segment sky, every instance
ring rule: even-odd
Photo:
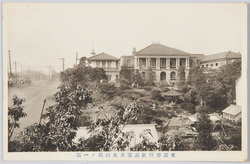
[[[57,71],[62,71],[62,61],[58,58],[65,58],[65,68],[72,67],[75,62],[75,55],[78,51],[78,58],[85,56],[90,57],[92,49],[98,54],[104,52],[113,56],[120,57],[123,55],[131,55],[133,47],[138,51],[153,43],[158,43],[190,53],[207,55],[227,51],[241,52],[243,48],[242,37],[242,31],[245,19],[243,15],[242,4],[82,4],[78,3],[72,4],[48,4],[50,3],[39,4],[35,3],[31,4],[9,4],[3,5],[3,15],[4,35],[6,39],[3,43],[7,46],[4,51],[4,55],[8,54],[8,50],[10,50],[12,63],[16,61],[18,73],[22,69],[31,69],[40,70],[48,73],[48,65]]]

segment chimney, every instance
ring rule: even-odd
[[[91,54],[94,56],[96,53],[95,54],[94,50],[93,48]]]
[[[134,46],[132,53],[132,55],[135,55],[136,51],[136,48]]]

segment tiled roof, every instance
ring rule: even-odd
[[[223,110],[222,112],[225,113],[236,116],[237,115],[242,111],[242,110],[241,106],[235,105],[230,105],[230,106]]]
[[[199,60],[201,60],[205,58],[205,55],[203,54],[190,54],[190,57],[197,58]]]
[[[135,53],[136,56],[141,56],[158,55],[167,55],[165,56],[170,55],[188,55],[189,53],[173,48],[163,45],[159,44],[152,44],[143,49]]]
[[[204,56],[206,57],[202,59],[202,62],[207,61],[211,61],[225,59],[239,59],[241,58],[241,54],[240,53],[236,53],[231,51],[225,51],[227,52],[223,52],[215,54]]]
[[[101,53],[90,57],[86,60],[92,61],[99,60],[105,61],[109,60],[114,61],[119,61],[119,58],[117,58],[108,54],[107,54],[103,52],[104,53]]]

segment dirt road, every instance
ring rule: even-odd
[[[10,106],[12,102],[11,99],[13,95],[17,95],[19,98],[23,98],[26,100],[23,104],[24,108],[24,112],[28,113],[27,114],[27,117],[21,118],[19,122],[20,124],[20,129],[16,128],[13,134],[12,138],[14,138],[18,132],[20,132],[24,128],[34,123],[38,123],[39,121],[43,103],[46,97],[46,101],[45,108],[56,103],[49,97],[52,97],[54,93],[55,94],[60,83],[59,81],[53,81],[53,82],[46,80],[41,80],[39,81],[32,81],[32,82],[29,86],[13,87],[9,88],[9,96],[8,94],[9,106]]]

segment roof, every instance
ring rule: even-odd
[[[206,57],[202,59],[202,62],[209,61],[214,61],[224,59],[241,59],[241,55],[240,53],[236,53],[231,51],[225,51],[227,52],[223,52],[215,54],[204,56]]]
[[[222,112],[225,113],[236,116],[237,115],[240,113],[241,113],[242,109],[241,106],[235,105],[230,105],[230,106],[223,110]]]
[[[184,94],[180,93],[179,92],[172,89],[172,90],[169,91],[165,93],[162,94],[165,96],[180,96]]]
[[[130,55],[123,55],[125,56],[121,56],[121,58],[134,58],[134,56]]]
[[[117,58],[108,54],[107,54],[103,52],[104,53],[101,53],[90,57],[86,60],[93,61],[100,60],[105,61],[103,60],[108,61],[106,60],[115,61],[119,61],[119,58]]]
[[[163,45],[159,44],[152,44],[143,49],[135,53],[135,56],[141,56],[158,55],[165,55],[163,56],[172,55],[189,55],[189,53],[173,48]]]
[[[193,57],[194,58],[198,58],[196,59],[201,60],[206,57],[205,56],[204,54],[190,54],[191,59]]]
[[[147,131],[151,134],[147,135],[147,136],[150,142],[157,142],[158,140],[158,135],[155,126],[157,124],[135,124],[131,125],[125,125],[125,126],[122,130],[124,133],[133,131],[134,133],[134,137],[130,143],[132,147],[141,142],[143,139],[141,135],[143,133],[146,131]],[[86,139],[90,137],[91,135],[91,133],[89,133],[87,127],[79,127],[77,131],[76,132],[76,137],[74,138],[74,142],[78,142],[79,139],[83,137]]]

